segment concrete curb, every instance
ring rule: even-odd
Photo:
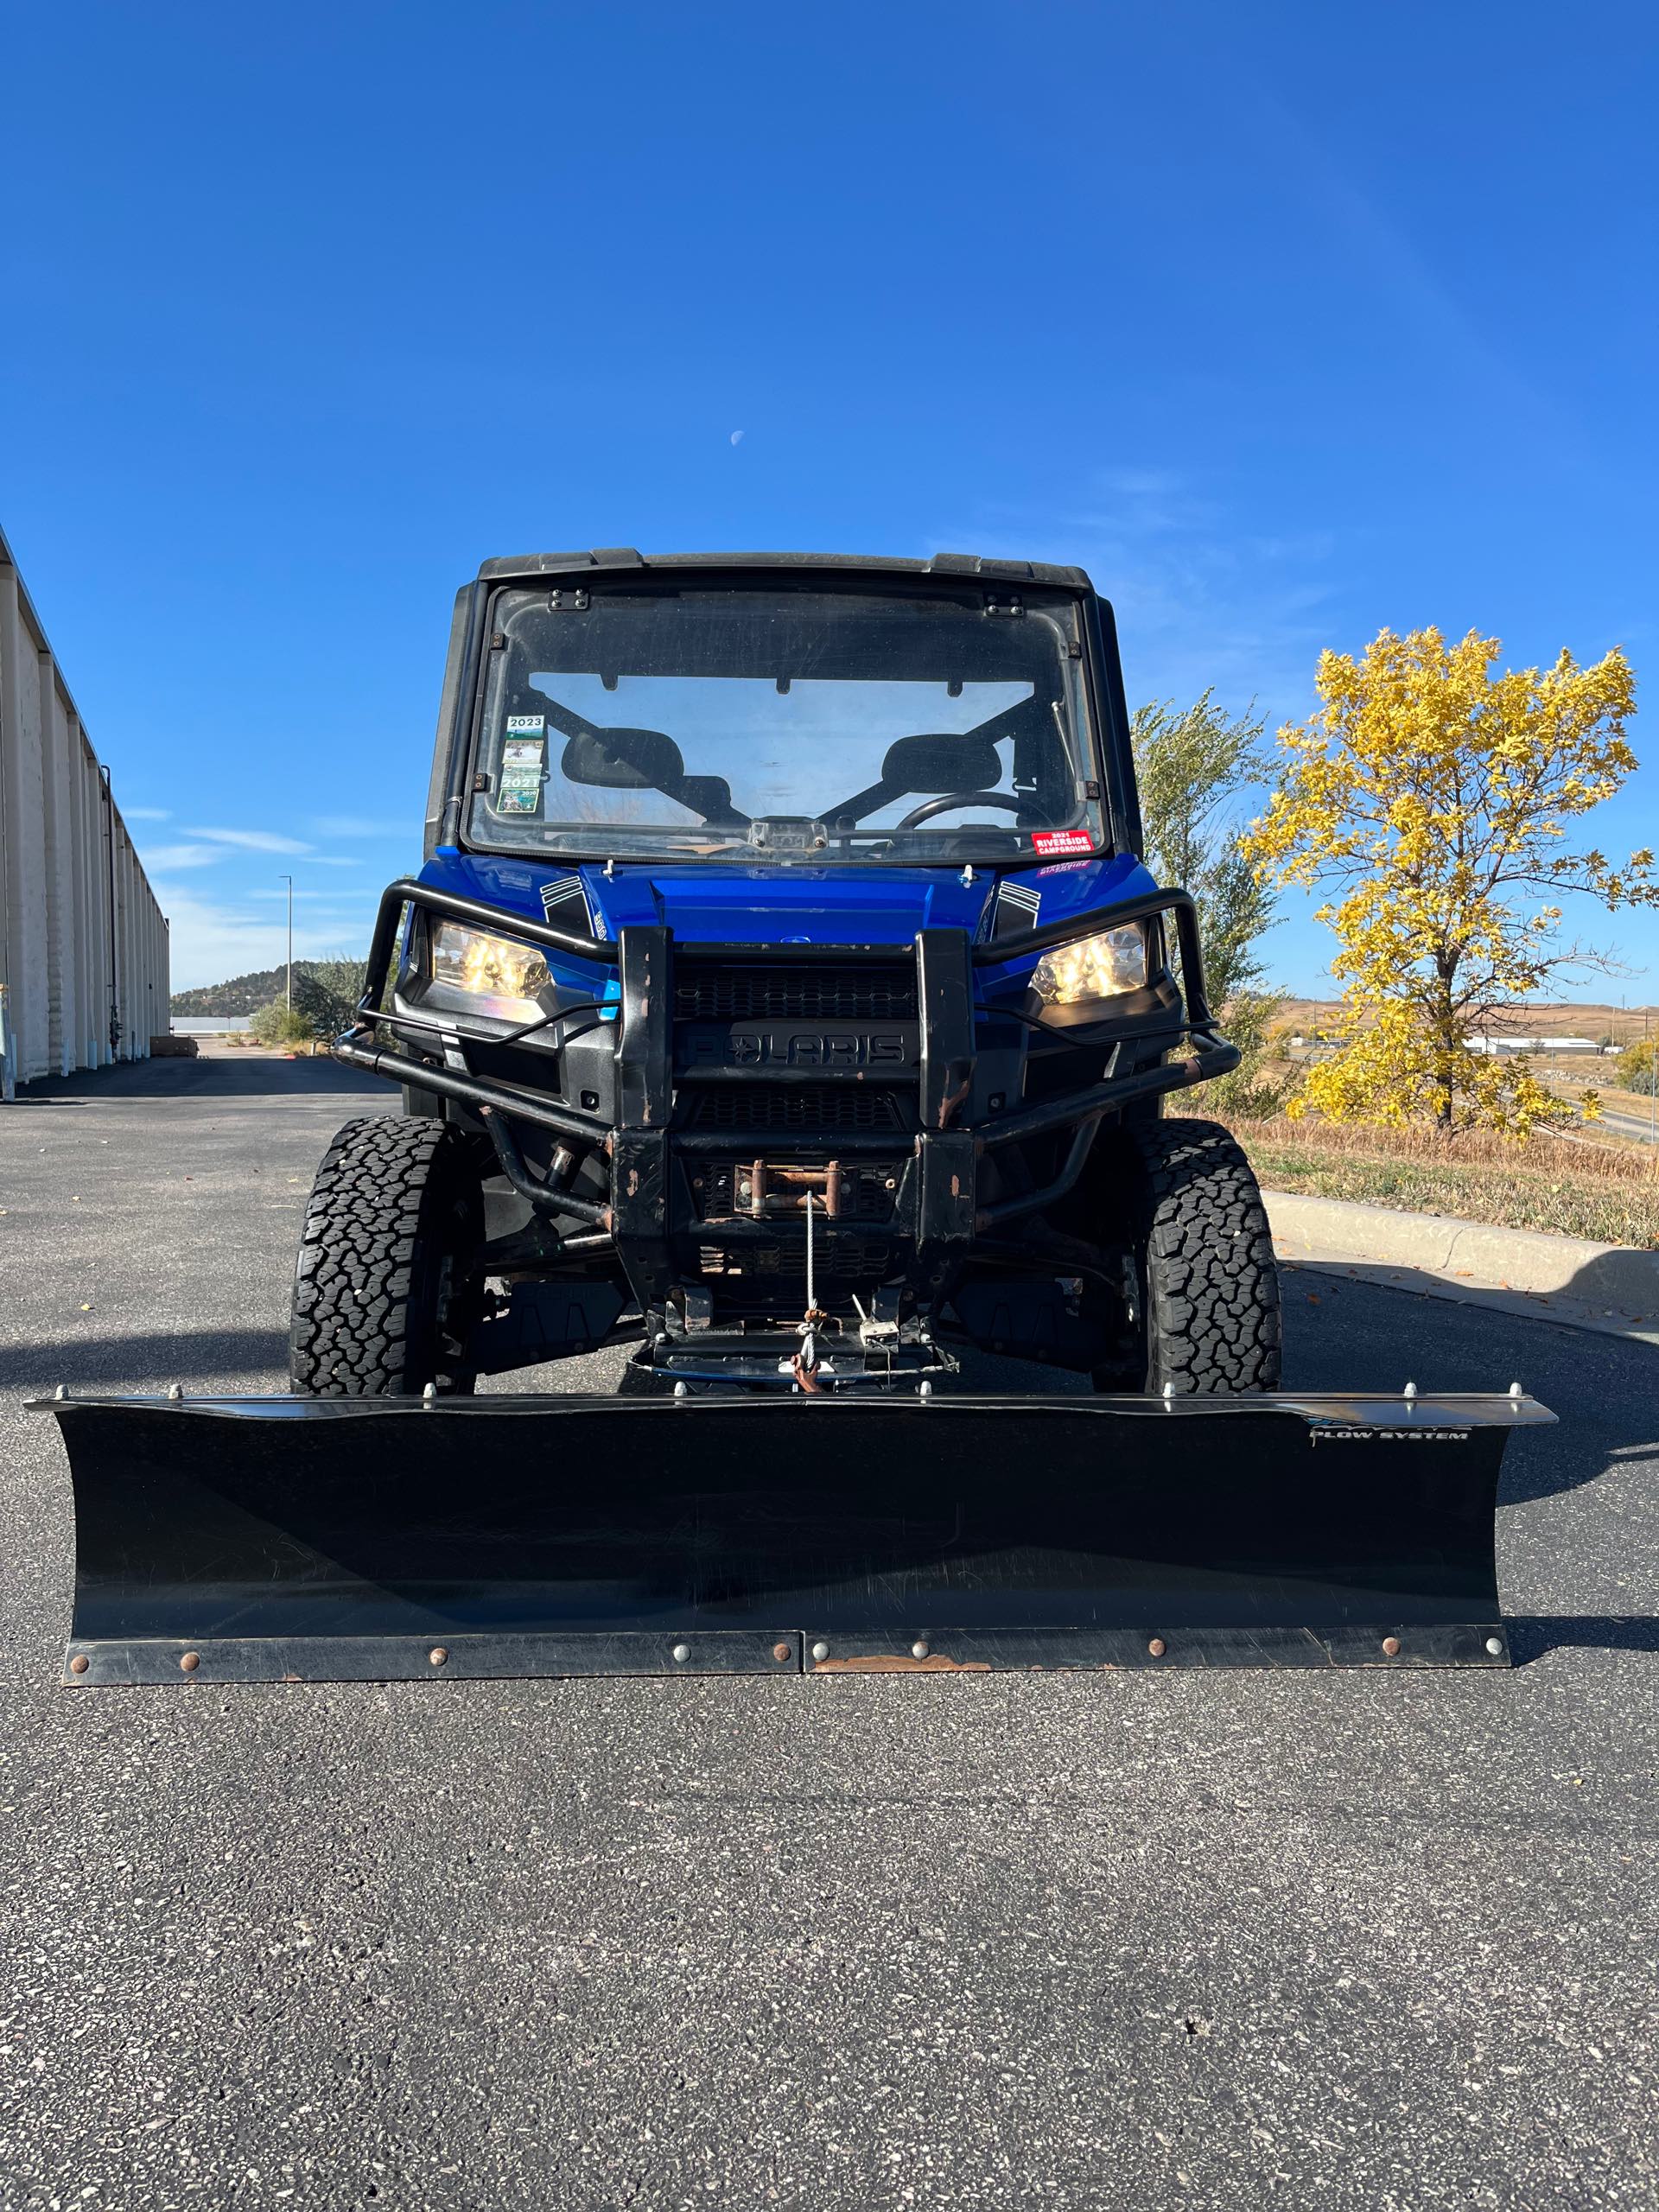
[[[1442,1216],[1403,1212],[1313,1196],[1263,1192],[1276,1246],[1286,1259],[1362,1261],[1419,1271],[1451,1285],[1545,1297],[1583,1306],[1604,1317],[1651,1321],[1659,1317],[1659,1252],[1497,1227]]]

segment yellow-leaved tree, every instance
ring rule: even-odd
[[[1619,648],[1583,668],[1565,650],[1552,668],[1497,671],[1500,642],[1472,632],[1455,645],[1429,627],[1402,637],[1384,630],[1358,658],[1326,651],[1318,664],[1319,710],[1304,724],[1280,730],[1280,786],[1246,842],[1250,856],[1271,880],[1330,892],[1319,912],[1341,940],[1331,969],[1344,988],[1337,1052],[1311,1070],[1292,1111],[1313,1107],[1329,1118],[1396,1124],[1428,1114],[1446,1134],[1478,1125],[1520,1134],[1569,1111],[1537,1081],[1524,1057],[1496,1058],[1475,1045],[1560,971],[1609,966],[1606,957],[1560,938],[1560,895],[1586,893],[1610,907],[1659,903],[1649,851],[1618,868],[1598,849],[1575,849],[1568,825],[1613,795],[1637,765],[1624,733],[1634,708],[1633,675]]]

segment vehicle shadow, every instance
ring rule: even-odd
[[[155,1389],[175,1379],[196,1389],[217,1377],[285,1372],[288,1357],[287,1331],[272,1328],[162,1331],[128,1335],[60,1338],[0,1351],[0,1388],[28,1395],[48,1395],[61,1383],[72,1389],[129,1389],[140,1385]]]
[[[1524,1451],[1507,1453],[1500,1481],[1499,1508],[1522,1504],[1565,1494],[1601,1480],[1627,1462],[1638,1465],[1659,1461],[1659,1442],[1609,1442],[1568,1427],[1529,1432]]]
[[[1503,1461],[1499,1503],[1507,1508],[1575,1491],[1659,1456],[1659,1370],[1655,1347],[1620,1334],[1573,1328],[1532,1307],[1510,1313],[1418,1294],[1408,1281],[1362,1280],[1294,1262],[1285,1269],[1286,1384],[1290,1389],[1399,1392],[1412,1380],[1423,1390],[1503,1394],[1515,1379],[1559,1416],[1558,1426],[1529,1429],[1512,1441]]]
[[[1575,1649],[1641,1651],[1659,1651],[1659,1618],[1632,1616],[1518,1616],[1507,1622],[1512,1658],[1517,1666],[1525,1666],[1557,1649]]]
[[[249,1099],[321,1097],[345,1093],[378,1098],[390,1111],[397,1094],[391,1084],[363,1071],[348,1068],[324,1056],[293,1058],[253,1051],[232,1051],[194,1058],[156,1058],[35,1082],[13,1103],[29,1105],[91,1103],[113,1099]]]
[[[1587,1321],[1607,1321],[1611,1335],[1624,1326],[1659,1330],[1659,1279],[1646,1307],[1632,1310],[1627,1269],[1632,1255],[1621,1253],[1588,1262],[1560,1292],[1525,1292],[1469,1281],[1394,1262],[1324,1259],[1288,1258],[1280,1262],[1283,1277],[1319,1289],[1341,1283],[1420,1297],[1447,1304],[1513,1315],[1521,1319],[1582,1328]]]

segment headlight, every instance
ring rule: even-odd
[[[1066,1006],[1107,998],[1143,987],[1147,981],[1146,936],[1138,925],[1123,925],[1057,947],[1042,955],[1033,974],[1031,987],[1046,1005]]]
[[[549,990],[551,982],[543,956],[537,948],[446,920],[437,923],[431,935],[430,974],[434,988],[475,1001],[479,1011],[509,1019],[532,1020],[543,1010],[537,995]]]

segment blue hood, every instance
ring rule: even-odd
[[[624,925],[666,924],[679,942],[908,944],[922,927],[953,927],[980,935],[1000,877],[994,871],[976,869],[967,885],[959,868],[881,868],[870,862],[836,868],[626,865],[607,876],[601,868],[441,849],[422,869],[422,881],[536,920],[543,918],[543,888],[578,874],[597,935],[613,938]],[[1135,857],[1106,855],[1007,872],[1004,878],[1039,894],[1038,925],[1151,890],[1154,880]]]

